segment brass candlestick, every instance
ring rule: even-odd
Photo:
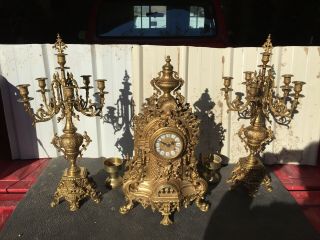
[[[111,187],[112,188],[116,188],[122,185],[122,178],[119,174],[120,169],[121,170],[123,162],[123,159],[115,157],[113,158],[107,158],[104,162],[105,171],[110,175],[106,180],[106,185]]]
[[[261,69],[257,72],[245,71],[245,82],[243,83],[246,87],[246,102],[242,102],[239,94],[232,102],[229,95],[232,90],[230,89],[232,77],[223,77],[225,88],[220,89],[224,92],[225,99],[227,103],[228,111],[237,111],[240,117],[250,119],[250,125],[247,127],[242,126],[239,131],[238,134],[242,142],[244,142],[246,150],[250,152],[248,156],[240,159],[232,173],[228,181],[231,185],[231,189],[241,183],[248,188],[250,195],[254,196],[262,183],[268,191],[272,191],[271,180],[263,164],[260,159],[260,153],[264,150],[266,145],[270,143],[274,138],[273,132],[270,126],[266,128],[266,120],[270,121],[269,115],[271,115],[276,122],[283,125],[288,125],[292,119],[296,108],[299,103],[300,94],[304,82],[298,81],[293,82],[294,86],[290,86],[292,75],[288,74],[283,75],[284,79],[284,85],[280,87],[283,92],[283,97],[275,93],[274,69],[268,63],[272,54],[272,47],[270,34],[263,45],[264,51],[262,54],[262,65],[257,66]],[[294,89],[294,94],[288,94]]]
[[[206,181],[214,184],[219,182],[221,178],[219,171],[222,166],[222,161],[221,157],[215,154],[210,154],[207,160],[204,164],[203,176]]]
[[[94,183],[89,181],[87,170],[83,167],[77,167],[76,162],[77,156],[82,157],[82,153],[87,147],[91,141],[90,137],[84,131],[84,135],[77,133],[77,129],[74,125],[72,119],[73,117],[79,120],[79,116],[75,114],[75,110],[89,117],[101,116],[102,109],[105,100],[104,96],[108,92],[104,92],[106,79],[96,80],[98,92],[94,94],[98,97],[98,102],[94,103],[89,98],[89,89],[93,88],[90,84],[90,75],[82,75],[84,86],[79,87],[72,73],[66,72],[67,67],[65,67],[66,61],[64,51],[67,47],[58,34],[56,43],[52,47],[57,50],[57,61],[59,65],[56,69],[60,70],[60,74],[57,72],[53,74],[53,79],[50,85],[50,90],[46,88],[46,78],[37,78],[40,93],[44,102],[35,113],[31,107],[30,100],[34,99],[28,96],[28,88],[29,84],[22,84],[17,86],[21,97],[18,101],[23,103],[25,109],[30,115],[33,121],[33,125],[38,122],[43,122],[51,119],[61,111],[61,115],[57,118],[58,123],[65,118],[65,125],[63,132],[64,134],[59,137],[56,133],[51,143],[60,151],[64,154],[66,160],[70,161],[70,166],[66,169],[54,195],[54,198],[51,204],[52,207],[56,206],[63,197],[69,204],[70,211],[76,211],[79,207],[79,202],[86,197],[91,197],[96,203],[100,202],[100,195],[94,190]],[[85,90],[85,99],[79,94],[79,89]],[[51,94],[49,97],[45,96],[50,92]]]

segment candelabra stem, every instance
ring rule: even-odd
[[[68,169],[68,175],[73,177],[78,175],[79,172],[80,174],[80,168],[76,165],[76,161],[77,160],[73,159],[71,160],[70,161],[70,165]]]
[[[250,152],[248,156],[240,159],[232,173],[228,181],[231,185],[232,189],[236,187],[241,184],[247,188],[250,196],[254,196],[262,183],[268,191],[272,191],[271,180],[264,165],[263,164],[260,158],[260,153],[264,148],[264,146],[270,142],[273,138],[273,134],[270,128],[267,130],[265,123],[265,118],[260,108],[258,108],[256,117],[251,120],[251,125],[245,128],[241,128],[238,134],[241,140],[241,141],[245,143],[246,149],[249,148],[249,152]]]
[[[88,178],[88,171],[83,167],[78,167],[76,163],[76,159],[81,153],[83,149],[80,149],[81,145],[84,149],[91,141],[87,134],[82,135],[76,132],[77,130],[72,121],[72,114],[70,110],[70,106],[66,105],[65,113],[66,117],[66,122],[65,126],[63,130],[64,133],[61,137],[55,136],[52,142],[57,149],[63,152],[65,157],[70,163],[69,167],[65,170],[61,180],[54,195],[54,198],[51,204],[52,207],[56,206],[60,201],[63,197],[69,204],[70,211],[74,211],[78,209],[80,201],[85,198],[89,197],[93,200],[98,203],[101,201],[100,197],[100,193],[97,193],[94,188],[95,186],[91,179]],[[87,143],[83,145],[84,141]]]

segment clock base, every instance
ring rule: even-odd
[[[160,224],[167,226],[173,223],[170,217],[175,211],[180,211],[180,207],[183,206],[187,208],[193,201],[199,209],[204,212],[208,211],[210,205],[204,201],[204,194],[207,188],[207,183],[203,179],[199,178],[192,182],[185,180],[182,181],[175,179],[167,181],[148,181],[146,180],[138,184],[134,181],[128,181],[123,185],[123,189],[126,196],[126,204],[119,209],[120,214],[127,214],[133,207],[135,202],[140,203],[144,208],[151,207],[152,211],[157,211],[161,213],[163,217]]]
[[[270,176],[269,176],[265,167],[261,161],[258,157],[249,155],[248,157],[240,158],[236,166],[227,182],[231,184],[230,188],[233,189],[241,185],[245,187],[248,191],[248,193],[251,197],[255,197],[255,196],[261,185],[262,185],[270,192],[272,191],[271,180]]]
[[[99,203],[101,199],[100,193],[96,192],[95,187],[95,183],[90,179],[89,179],[87,170],[83,167],[79,167],[79,173],[75,174],[71,177],[68,173],[68,169],[65,169],[62,178],[59,183],[56,191],[54,195],[53,200],[51,203],[51,207],[54,207],[59,204],[61,199],[66,200],[69,204],[69,211],[75,211],[79,209],[80,201],[89,196],[94,202]]]

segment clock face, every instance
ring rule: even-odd
[[[175,158],[182,152],[183,146],[183,142],[180,136],[177,134],[173,132],[167,132],[162,134],[161,134],[156,138],[155,143],[155,150],[157,154],[164,158],[169,159]]]

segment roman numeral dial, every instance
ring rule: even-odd
[[[159,135],[156,139],[155,144],[155,151],[162,157],[167,159],[176,158],[181,152],[183,148],[183,142],[181,138],[178,134],[174,133],[164,133]]]

